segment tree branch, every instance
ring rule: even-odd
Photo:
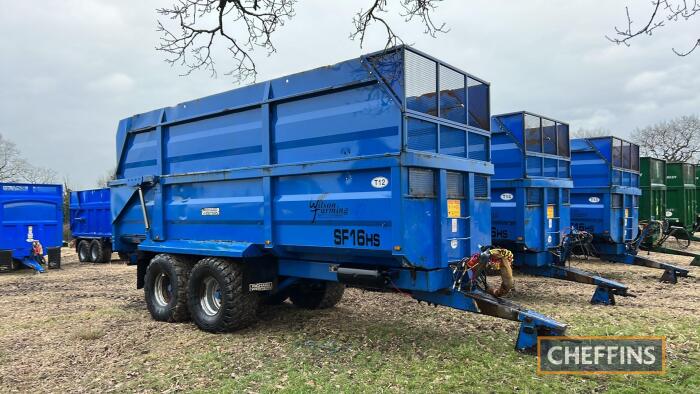
[[[631,46],[630,41],[641,35],[647,35],[651,36],[655,30],[664,26],[666,22],[675,22],[681,19],[687,20],[699,13],[700,13],[700,3],[696,0],[691,3],[689,0],[652,0],[653,10],[645,25],[638,29],[633,28],[633,21],[630,15],[628,6],[625,8],[626,12],[627,26],[623,29],[614,26],[615,34],[613,37],[606,35],[606,39],[618,45]],[[672,48],[672,51],[679,56],[687,56],[693,52],[700,46],[700,38],[695,43],[689,50],[682,52]]]

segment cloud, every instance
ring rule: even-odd
[[[625,85],[625,90],[629,92],[635,92],[647,90],[655,87],[661,84],[665,81],[669,74],[665,71],[643,71],[629,79]]]
[[[133,89],[135,85],[134,79],[123,73],[113,73],[89,82],[86,86],[87,90],[98,93],[111,94],[127,93]]]

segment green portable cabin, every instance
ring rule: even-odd
[[[666,168],[667,204],[666,218],[672,226],[679,226],[684,228],[689,231],[693,230],[694,225],[696,218],[697,204],[696,187],[695,182],[696,170],[694,165],[689,163],[677,163],[667,163]]]
[[[640,199],[639,218],[639,222],[647,222],[657,220],[663,220],[666,215],[666,209],[667,187],[665,183],[666,175],[666,164],[665,160],[648,157],[642,157],[640,160],[640,168],[641,172],[640,185],[642,192]]]

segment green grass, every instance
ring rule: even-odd
[[[475,332],[471,335],[436,332],[416,328],[408,322],[398,322],[394,325],[372,324],[363,327],[353,325],[353,329],[363,331],[343,330],[339,333],[291,333],[279,340],[283,345],[274,351],[265,348],[249,349],[242,365],[235,348],[224,351],[226,340],[219,337],[213,343],[198,349],[192,349],[144,374],[141,378],[139,389],[165,390],[173,386],[173,373],[182,387],[209,392],[309,392],[435,392],[464,391],[509,392],[516,390],[527,392],[586,392],[607,390],[615,393],[658,392],[697,392],[700,388],[700,359],[698,345],[700,341],[700,320],[693,318],[671,318],[653,325],[639,324],[635,319],[622,319],[612,326],[605,323],[605,317],[597,318],[593,315],[569,321],[588,335],[667,335],[671,344],[669,372],[662,376],[539,376],[535,374],[536,358],[513,351],[514,333],[497,331]],[[178,365],[177,370],[169,369],[168,365]]]

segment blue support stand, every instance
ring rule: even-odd
[[[45,273],[45,270],[42,265],[33,258],[32,257],[28,257],[21,260],[22,264],[27,267],[35,270],[39,273]]]
[[[557,336],[564,335],[567,326],[535,311],[528,310],[503,299],[497,298],[478,290],[463,292],[454,290],[447,292],[413,292],[412,295],[416,300],[425,301],[431,304],[441,305],[463,310],[520,322],[519,333],[516,342],[515,349],[522,352],[531,353],[536,352],[537,336]]]
[[[598,285],[591,299],[590,303],[596,305],[615,305],[615,300],[614,293],[612,293],[610,288]]]

